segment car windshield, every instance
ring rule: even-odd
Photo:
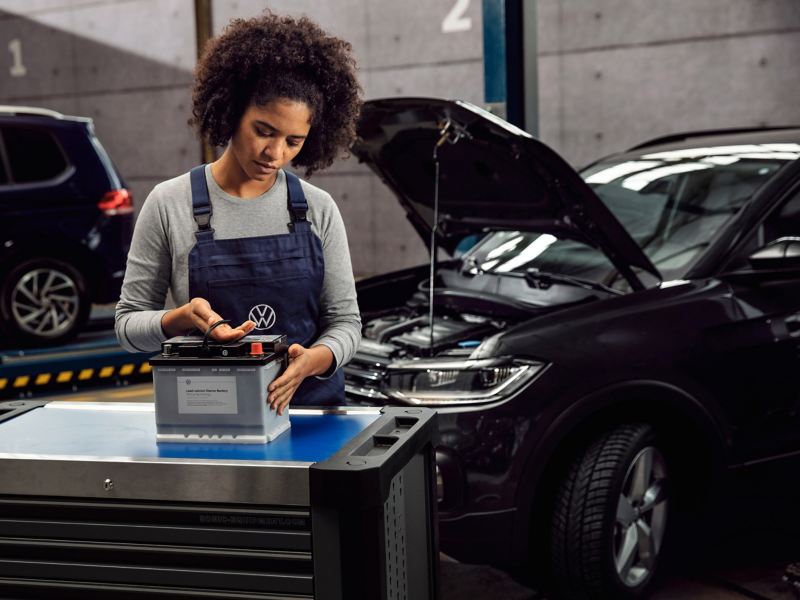
[[[699,148],[673,151],[645,153],[639,156],[598,162],[580,174],[630,234],[666,280],[680,279],[755,191],[790,161],[800,159],[800,144],[783,143]],[[542,233],[504,231],[490,234],[465,255],[465,269],[494,273],[523,272],[530,269],[579,277],[625,289],[626,285],[608,259],[598,250],[577,242]],[[655,278],[644,276],[643,280],[647,286],[657,283]]]

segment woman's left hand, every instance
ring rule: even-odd
[[[268,387],[268,401],[271,409],[277,410],[278,415],[282,415],[284,408],[288,405],[297,389],[306,377],[325,373],[330,367],[333,361],[333,354],[327,346],[321,345],[306,348],[299,344],[292,344],[288,349],[289,365],[281,376],[275,379]]]

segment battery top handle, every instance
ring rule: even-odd
[[[226,319],[222,319],[209,326],[203,337],[202,344],[203,351],[208,349],[209,337],[212,331],[219,326],[223,324],[230,324],[231,321]]]

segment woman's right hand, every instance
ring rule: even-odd
[[[213,310],[209,302],[203,298],[195,297],[187,304],[166,313],[162,318],[162,328],[168,336],[175,336],[184,334],[187,330],[196,329],[204,333],[212,325],[223,318]],[[217,327],[211,332],[211,338],[221,342],[229,342],[237,340],[252,331],[255,326],[254,322],[248,320],[235,328],[228,324],[224,324]]]

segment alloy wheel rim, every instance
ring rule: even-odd
[[[40,268],[26,273],[15,285],[11,294],[11,310],[17,326],[26,333],[41,337],[55,337],[70,329],[77,320],[80,302],[80,298],[76,283],[68,274],[56,269]]]
[[[649,446],[642,449],[631,462],[625,477],[618,502],[614,527],[614,536],[613,547],[615,568],[622,583],[631,588],[638,586],[650,576],[654,568],[660,551],[666,524],[668,501],[666,491],[667,473],[664,458],[657,448]]]

